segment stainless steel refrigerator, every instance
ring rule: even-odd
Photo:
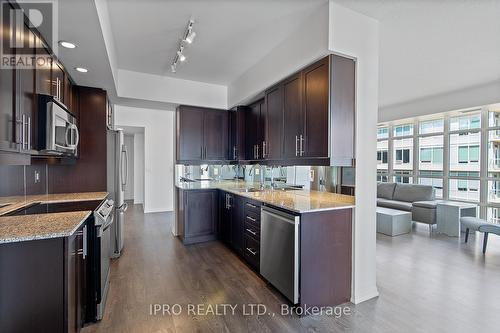
[[[123,247],[124,214],[128,206],[124,200],[124,192],[127,185],[128,171],[128,157],[127,148],[124,143],[124,132],[120,129],[115,130],[108,130],[107,135],[107,189],[110,194],[110,198],[114,200],[115,208],[114,212],[115,216],[114,222],[111,226],[111,232],[110,257],[115,258],[120,257]]]

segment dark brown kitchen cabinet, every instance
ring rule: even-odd
[[[284,96],[283,84],[279,84],[266,91],[265,98],[266,103],[265,129],[264,139],[262,145],[262,158],[272,160],[277,160],[281,159],[282,155],[283,129],[283,118]]]
[[[289,78],[283,83],[284,97],[284,119],[286,119],[283,135],[283,158],[296,158],[300,156],[299,148],[300,140],[300,136],[304,129],[304,117],[302,103],[303,82],[301,72]]]
[[[0,332],[39,332],[70,333],[79,332],[82,326],[84,299],[85,250],[83,246],[83,238],[86,228],[84,223],[73,235],[68,237],[0,244],[0,309]]]
[[[203,112],[204,118],[203,130],[204,152],[204,160],[228,160],[228,111],[224,110],[214,110],[208,109]]]
[[[246,139],[245,134],[245,118],[248,107],[244,106],[240,106],[229,112],[229,160],[236,160],[234,161],[243,160],[246,158],[245,152],[246,148],[245,143]]]
[[[53,90],[52,85],[52,80],[51,76],[53,59],[49,51],[44,45],[43,41],[39,38],[37,38],[37,46],[36,81],[36,93],[39,94],[51,95]]]
[[[244,231],[243,227],[244,225],[244,217],[243,219],[244,209],[243,198],[228,192],[220,191],[219,194],[219,199],[220,211],[218,229],[218,238],[240,255],[244,255],[243,247]]]
[[[177,188],[176,193],[176,205],[177,227],[179,235],[184,244],[192,244],[217,239],[217,227],[219,206],[218,205],[218,191],[209,189],[207,190],[182,190]]]
[[[194,163],[207,160],[220,161],[228,159],[228,110],[211,109],[189,106],[178,106],[176,113],[176,122],[177,140],[176,155],[178,161]]]
[[[35,68],[18,68],[16,77],[19,81],[18,87],[19,91],[17,95],[18,102],[16,115],[22,129],[20,127],[20,135],[23,137],[18,137],[18,142],[21,142],[21,152],[29,152],[36,149],[35,134],[36,105],[35,82]],[[26,24],[24,27],[22,34],[26,44],[24,45],[35,45],[37,37],[29,28]],[[35,54],[35,47],[26,46],[31,54]]]
[[[64,102],[64,87],[65,73],[62,65],[56,60],[55,59],[52,63],[52,78],[51,76],[52,82],[51,81],[52,89],[52,93],[51,93],[55,98],[61,102]]]
[[[302,71],[304,91],[303,96],[303,103],[304,125],[303,129],[299,134],[299,156],[304,156],[309,158],[328,157],[328,141],[329,137],[328,133],[329,107],[328,103],[329,99],[329,58],[327,57],[312,65]]]
[[[15,98],[16,90],[15,88],[16,82],[15,78],[16,72],[14,68],[10,69],[6,68],[0,70],[0,150],[7,151],[15,151],[19,148],[16,142],[16,119]],[[9,27],[3,19],[1,22],[1,31],[0,35],[2,39],[2,45],[9,45],[10,29],[10,25]]]
[[[264,98],[250,105],[246,111],[245,109],[245,136],[246,140],[245,145],[245,155],[247,160],[257,160],[262,159],[262,144],[265,138],[265,126],[266,108]]]

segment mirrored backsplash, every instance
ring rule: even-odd
[[[263,166],[257,164],[253,165],[176,165],[175,172],[176,181],[189,180],[195,181],[208,180],[216,180],[214,181],[239,179],[251,182],[259,182],[266,186],[295,185],[302,186],[304,189],[354,195],[354,187],[355,183],[354,174],[354,168],[342,167],[306,166]]]

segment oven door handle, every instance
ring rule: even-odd
[[[99,228],[98,235],[97,237],[102,237],[103,232],[107,230],[113,224],[114,220],[114,214],[112,213],[111,217],[108,222],[104,224]]]

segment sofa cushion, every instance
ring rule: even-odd
[[[412,204],[408,202],[404,202],[400,201],[386,199],[382,198],[378,198],[377,201],[377,206],[395,209],[406,211],[411,211],[412,209]]]
[[[424,207],[420,206],[415,206],[415,202],[413,205],[412,212],[412,220],[418,222],[429,224],[431,225],[436,224],[436,211],[435,207],[433,208]]]
[[[435,191],[433,187],[426,185],[405,184],[401,184],[397,183],[394,191],[393,200],[409,202],[435,200]]]
[[[389,199],[393,199],[394,190],[396,185],[395,183],[385,183],[379,182],[377,185],[377,197],[380,198]]]
[[[413,202],[413,207],[418,207],[430,209],[436,209],[437,207],[437,201],[417,201]]]

